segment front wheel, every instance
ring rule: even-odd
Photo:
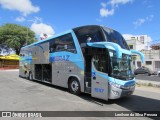
[[[69,90],[72,94],[79,95],[80,93],[80,85],[79,81],[75,78],[72,78],[70,81],[68,86]]]

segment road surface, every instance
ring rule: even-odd
[[[76,96],[69,93],[68,93],[67,89],[62,88],[53,86],[52,85],[44,84],[37,82],[31,81],[24,79],[18,77],[18,71],[0,71],[0,111],[160,111],[160,89],[158,88],[142,87],[136,87],[136,89],[133,95],[129,97],[123,98],[122,99],[105,101],[93,98],[89,95],[87,94],[83,94],[80,96]],[[147,117],[133,117],[129,118],[125,117],[112,117],[107,119],[130,120],[148,120],[153,119],[153,118]],[[94,117],[86,118],[82,117],[84,118],[76,118],[77,119],[82,120],[86,120],[90,119],[97,120],[102,120],[100,119],[106,120],[106,118],[102,117],[97,117],[99,118]],[[54,118],[54,119],[59,119],[74,120],[76,119],[75,118]],[[53,118],[42,118],[42,120],[49,119],[53,119]],[[17,118],[12,118],[11,120],[17,120]],[[34,118],[35,120],[40,119],[38,118]],[[158,118],[154,118],[154,119],[158,120]]]

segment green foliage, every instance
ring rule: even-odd
[[[16,52],[16,54],[19,54],[20,50],[20,49],[22,46],[30,44],[36,41],[37,41],[35,37],[35,33],[28,28],[26,27],[15,24],[6,24],[0,27],[0,44],[7,44],[8,46],[9,47],[14,48]]]

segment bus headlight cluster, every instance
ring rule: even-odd
[[[120,88],[122,86],[116,83],[110,82],[109,81],[109,85],[113,86],[117,88]]]
[[[120,88],[122,89],[126,89],[124,90],[130,89],[130,86],[125,86],[121,85]]]
[[[130,89],[134,88],[135,85],[129,86],[127,86],[121,85],[120,88],[123,89],[127,90]]]

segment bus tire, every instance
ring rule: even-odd
[[[33,77],[32,72],[29,72],[29,80],[33,80]]]
[[[68,86],[70,93],[77,95],[81,94],[80,93],[80,84],[78,80],[76,79],[78,78],[73,77],[75,78],[71,78],[71,80],[69,82]]]

